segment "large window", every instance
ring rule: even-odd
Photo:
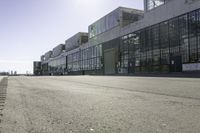
[[[129,36],[127,35],[121,38],[122,44],[120,47],[120,54],[121,62],[120,67],[123,68],[127,69],[128,67],[128,61],[129,53],[128,55],[129,49],[129,42],[130,44],[129,40]]]
[[[50,72],[54,73],[58,73],[56,74],[60,73],[64,73],[64,72],[66,68],[66,58],[64,55],[63,57],[57,58],[50,61],[49,60],[49,64],[48,64]]]
[[[160,65],[160,50],[159,35],[159,25],[156,25],[152,27],[151,30],[151,38],[153,50],[153,65],[156,67],[153,67],[157,69],[156,66],[156,65]]]
[[[147,10],[151,10],[165,3],[166,0],[147,0]]]
[[[197,31],[196,33],[197,29],[196,31],[197,27],[197,20],[196,13],[195,11],[190,13],[188,19],[189,25],[188,29],[189,27],[189,44],[190,48],[189,46],[190,53],[189,51],[190,55],[190,62],[196,62],[198,57],[196,56],[198,55],[197,52],[198,48],[197,50],[197,40],[196,35]]]
[[[134,71],[140,71],[141,60],[140,55],[141,51],[140,40],[140,32],[136,32],[134,36],[134,40],[135,50],[135,65],[136,69],[135,67],[136,70]]]
[[[200,61],[200,11],[199,9],[196,13],[197,17],[197,26],[196,30],[197,28],[197,34],[196,32],[197,36],[198,48],[197,52],[198,50],[198,61]]]
[[[188,63],[189,61],[189,50],[188,35],[188,19],[187,15],[182,15],[184,16],[180,16],[179,19],[179,26],[180,42],[182,54],[182,59],[183,63]]]
[[[145,33],[146,39],[145,37],[146,43],[147,57],[147,67],[148,71],[152,71],[151,67],[152,69],[153,59],[153,51],[152,42],[151,31],[151,27],[147,28],[146,29],[146,35]]]
[[[114,27],[119,25],[121,23],[119,22],[120,18],[119,15],[118,10],[116,10],[111,13],[102,18],[93,24],[89,26],[89,38],[91,38],[108,30]]]
[[[102,55],[102,46],[100,45],[95,45],[97,46],[93,46],[86,49],[81,50],[75,53],[73,53],[67,56],[68,57],[67,61],[68,66],[67,68],[69,72],[73,71],[90,70],[94,70],[101,69],[102,65],[101,61]]]
[[[141,63],[141,71],[144,72],[146,71],[146,67],[147,61],[146,62],[147,56],[146,50],[145,37],[145,30],[141,30],[140,33],[140,44],[141,50],[140,48],[141,55],[140,53]]]
[[[180,55],[180,50],[179,35],[179,27],[178,18],[175,18],[169,21],[169,35],[170,51],[170,55],[172,56],[176,55]]]
[[[161,56],[161,64],[164,65],[168,65],[169,63],[169,41],[168,26],[169,25],[168,21],[161,23],[160,26],[160,40]]]

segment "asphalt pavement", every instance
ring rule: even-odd
[[[18,77],[9,77],[8,80],[7,94],[6,98],[5,107],[3,111],[3,119],[0,124],[2,133],[200,133],[200,78],[175,78],[153,77],[139,77],[117,76],[75,76],[53,77],[26,77],[20,76]]]

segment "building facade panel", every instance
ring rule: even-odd
[[[88,42],[88,33],[80,32],[78,33],[67,40],[65,42],[65,49],[67,52],[71,50],[75,49],[79,47],[83,44]]]
[[[61,44],[59,45],[54,48],[53,49],[52,53],[52,57],[56,57],[60,55],[61,53],[65,52],[65,45],[63,44]]]

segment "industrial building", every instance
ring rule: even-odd
[[[200,0],[144,0],[144,11],[122,7],[120,7],[88,26],[88,33],[78,33],[64,42],[66,43],[57,46],[57,47],[41,56],[41,71],[43,75],[68,74],[116,74],[153,73],[161,72],[165,73],[172,72],[200,72]]]

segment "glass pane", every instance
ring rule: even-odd
[[[147,0],[147,10],[150,10],[155,8],[165,3],[165,0]]]

